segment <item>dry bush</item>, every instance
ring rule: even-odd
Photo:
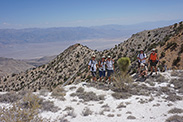
[[[49,90],[47,89],[41,89],[39,92],[39,94],[43,96],[47,96],[49,92]]]
[[[183,122],[183,116],[175,115],[170,117],[164,122]]]
[[[130,116],[127,117],[127,119],[136,119],[136,117],[130,115]]]
[[[169,109],[168,113],[176,114],[180,113],[183,113],[183,109],[175,108],[174,108],[170,110]]]
[[[175,94],[170,94],[167,98],[166,96],[166,100],[172,101],[173,102],[177,101],[182,100],[182,97]]]
[[[1,108],[0,115],[1,116],[0,119],[1,122],[37,122],[37,121],[41,122],[46,121],[44,122],[48,121],[48,120],[40,118],[39,116],[38,118],[38,111],[40,107],[40,103],[39,105],[40,100],[37,96],[30,93],[28,94],[19,102],[14,103],[12,107],[8,108]]]
[[[69,111],[74,110],[74,108],[70,106],[68,106],[63,110],[65,111]]]
[[[129,86],[130,86],[132,82],[132,78],[128,75],[118,74],[114,74],[113,76],[114,82],[113,80],[114,87],[114,91],[119,92],[128,92],[129,90]]]
[[[82,112],[83,117],[84,116],[87,116],[92,115],[93,112],[87,107],[85,107]]]
[[[131,98],[131,94],[127,93],[123,92],[125,93],[118,92],[114,92],[116,93],[112,93],[112,96],[116,99],[128,99],[130,96]]]
[[[58,86],[58,87],[55,88],[52,92],[51,96],[52,96],[63,101],[65,100],[64,96],[66,95],[66,92],[63,87]]]
[[[106,115],[109,117],[114,117],[114,114],[110,114]]]
[[[12,103],[16,102],[22,98],[23,97],[15,92],[8,92],[8,93],[0,95],[0,102],[5,103]]]
[[[122,108],[126,108],[126,104],[125,106],[123,102],[121,102],[117,107],[117,109]]]
[[[84,92],[84,88],[80,87],[76,90],[76,93],[83,93]]]
[[[98,95],[98,96],[93,92],[83,92],[83,90],[78,90],[81,92],[78,92],[70,94],[70,96],[75,97],[76,96],[80,99],[84,100],[85,101],[95,101],[104,100],[105,98],[105,96],[103,95]],[[80,88],[82,89],[81,86]]]
[[[61,109],[54,105],[54,102],[50,101],[43,101],[41,104],[41,110],[44,111],[45,111],[57,112]]]
[[[42,101],[42,99],[41,99],[37,96],[35,95],[30,92],[31,93],[26,94],[24,98],[23,96],[23,98],[20,102],[21,108],[28,109],[35,109],[35,110],[41,107],[40,106],[40,105]]]

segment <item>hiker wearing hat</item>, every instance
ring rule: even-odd
[[[152,53],[150,54],[148,62],[150,62],[151,71],[150,75],[152,75],[153,71],[153,67],[155,69],[156,75],[157,73],[157,67],[156,66],[159,60],[158,56],[155,49],[152,49]]]
[[[111,74],[113,74],[115,69],[114,66],[114,60],[111,59],[111,56],[108,56],[106,61],[107,71],[107,75],[109,79],[109,82],[111,82]]]
[[[138,72],[140,75],[140,64],[142,63],[146,65],[146,59],[147,57],[143,50],[141,49],[139,54],[137,55],[138,63]]]
[[[100,80],[101,82],[103,76],[104,80],[105,80],[105,75],[106,65],[105,56],[102,56],[101,62],[100,60],[99,63],[99,71]]]
[[[89,62],[88,67],[88,68],[91,72],[93,79],[93,81],[96,81],[96,73],[98,64],[96,60],[95,61],[95,56],[94,54]]]
[[[141,63],[140,66],[140,76],[142,77],[146,77],[147,75],[148,68],[147,67],[144,63]]]

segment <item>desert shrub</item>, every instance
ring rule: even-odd
[[[175,115],[170,117],[164,122],[183,122],[183,116]]]
[[[15,92],[8,92],[8,93],[1,95],[0,96],[0,102],[5,103],[11,103],[16,102],[22,98],[21,95],[20,95]]]
[[[58,87],[55,88],[52,92],[51,96],[52,96],[56,98],[64,101],[65,100],[64,96],[66,95],[66,92],[63,87],[58,86]]]
[[[169,40],[171,36],[172,35],[166,35],[163,39],[165,42]]]
[[[148,51],[152,50],[152,49],[157,47],[159,45],[155,43],[154,43],[150,45],[147,50]]]
[[[76,93],[83,93],[84,92],[84,88],[80,87],[76,90]]]
[[[160,58],[166,57],[165,56],[165,52],[162,52]]]
[[[183,113],[183,109],[175,108],[172,109],[167,112],[170,113],[174,114],[177,113],[175,114],[182,113]]]
[[[121,58],[117,61],[120,72],[113,75],[114,82],[113,80],[114,86],[116,88],[112,89],[117,92],[126,91],[128,91],[129,85],[127,84],[131,83],[132,80],[130,76],[128,75],[127,74],[128,69],[131,62],[129,58],[127,57],[123,57]]]
[[[178,58],[174,60],[172,64],[172,66],[178,66],[179,61],[180,63],[181,57],[176,57]]]
[[[39,103],[40,101],[40,100],[37,96],[30,93],[28,94],[23,98],[21,102],[14,103],[12,107],[8,108],[0,108],[1,109],[0,112],[0,121],[5,122],[23,122],[38,121],[42,122],[45,121],[45,122],[49,120],[45,120],[39,117],[38,116],[38,111],[40,107]]]
[[[41,99],[37,96],[33,94],[31,92],[27,94],[26,94],[24,98],[23,96],[23,98],[20,102],[21,107],[27,109],[36,109],[40,108],[40,105],[42,101],[42,99]]]
[[[170,47],[171,52],[172,51],[177,47],[177,43],[173,42],[168,42],[166,46],[165,50],[168,50]]]
[[[137,118],[135,116],[131,116],[131,115],[126,118],[128,119],[132,119],[133,120]]]
[[[129,67],[131,63],[130,59],[127,57],[123,57],[119,59],[118,58],[117,64],[118,62],[118,66],[120,70],[122,73],[126,73],[127,72]]]
[[[174,28],[176,28],[178,24],[176,22],[174,25]]]
[[[132,96],[131,95],[131,94],[123,92],[124,93],[120,92],[114,92],[116,93],[112,93],[112,97],[114,97],[116,99],[127,99]]]
[[[167,43],[164,41],[160,41],[159,44],[161,48],[163,46]]]
[[[93,112],[87,107],[85,107],[82,112],[83,117],[84,116],[87,116],[92,115]]]
[[[183,53],[183,45],[182,43],[180,50],[178,54],[179,54]]]
[[[56,112],[61,109],[55,106],[53,101],[43,101],[41,104],[41,110],[43,111],[47,111]]]
[[[117,109],[122,108],[126,108],[126,104],[125,106],[123,102],[121,102],[117,107]]]
[[[115,88],[114,87],[113,91],[118,92],[123,92],[121,91],[125,92],[123,91],[127,92],[129,89],[129,87],[130,83],[131,85],[132,79],[129,75],[125,75],[121,74],[122,75],[118,74],[114,74],[113,80],[114,79],[113,83]]]

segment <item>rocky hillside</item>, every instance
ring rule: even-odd
[[[174,35],[170,37],[167,37],[167,41],[166,41],[161,44],[156,48],[158,51],[160,58],[161,66],[164,67],[162,66],[166,65],[168,69],[183,69],[183,24],[181,23],[177,24],[174,24],[174,28],[179,27],[176,30]]]
[[[0,77],[1,77],[15,73],[18,74],[18,73],[26,71],[27,69],[34,68],[34,66],[23,61],[20,61],[13,59],[0,57]]]
[[[167,56],[171,57],[171,60],[169,64],[168,62],[170,61],[167,61],[168,68],[172,68],[172,62],[177,59],[177,55],[179,57],[181,57],[180,52],[182,53],[182,50],[181,52],[183,45],[181,48],[182,40],[183,23],[181,21],[180,23],[169,26],[168,27],[160,28],[152,30],[147,30],[131,35],[133,36],[124,42],[117,45],[109,50],[105,50],[98,53],[101,55],[111,55],[115,61],[121,57],[126,57],[124,56],[130,57],[130,58],[132,62],[132,67],[134,67],[135,66],[137,59],[136,57],[138,53],[142,48],[148,56],[150,54],[152,49],[155,48],[157,49],[159,56],[161,55],[162,51],[167,45],[167,44],[172,46],[169,47],[174,48],[173,45],[168,43],[176,42],[176,48],[174,51],[175,56],[172,58],[170,52],[169,54],[170,48],[167,49],[165,53],[167,53],[167,55],[163,58],[167,57],[166,61],[167,60],[169,60],[168,57]],[[173,65],[180,69],[182,65],[180,64],[178,65]],[[159,64],[161,69],[163,65],[165,65],[165,63],[163,64]],[[163,59],[159,60],[162,62],[166,59]],[[135,72],[136,68],[132,69],[135,70],[132,72]],[[181,61],[182,60],[178,61],[181,62]]]
[[[34,91],[39,90],[44,87],[45,87],[51,90],[58,85],[63,83],[75,73],[78,73],[75,75],[80,75],[81,72],[84,72],[86,64],[87,64],[90,57],[94,52],[88,48],[79,44],[75,44],[56,57],[54,60],[47,64],[40,66],[40,67],[29,70],[28,69],[25,73],[15,74],[8,76],[1,80],[0,91],[8,91],[15,90],[15,91],[23,89],[29,89]]]
[[[158,53],[164,52],[166,53],[164,57],[161,57],[160,61],[167,60],[171,57],[171,60],[167,65],[169,66],[177,59],[178,64],[176,62],[174,66],[181,69],[182,63],[181,65],[182,60],[175,55],[172,59],[171,54],[178,54],[181,58],[182,54],[182,43],[178,43],[182,41],[182,34],[183,26],[182,22],[170,26],[156,29],[152,30],[146,30],[142,32],[135,34],[130,38],[124,42],[117,45],[113,48],[109,50],[99,51],[101,52],[94,51],[86,47],[79,44],[74,45],[70,47],[58,56],[52,61],[50,63],[46,64],[34,69],[26,71],[25,73],[21,73],[17,75],[8,76],[1,80],[0,89],[2,91],[18,90],[25,89],[29,89],[34,91],[39,90],[43,88],[47,88],[51,90],[57,86],[57,85],[62,84],[67,81],[71,82],[79,80],[83,80],[90,79],[90,77],[86,68],[91,55],[96,53],[98,61],[102,55],[111,55],[115,62],[115,67],[118,58],[126,56],[129,56],[132,62],[132,72],[136,71],[135,65],[137,53],[141,49],[145,50],[145,52],[149,55],[152,48],[157,48]],[[165,49],[168,45],[172,45],[169,48]],[[176,44],[170,44],[168,43],[176,42]],[[176,48],[172,47],[176,45]],[[160,66],[163,67],[163,65]]]

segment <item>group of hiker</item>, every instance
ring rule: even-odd
[[[159,59],[155,49],[152,49],[152,51],[150,55],[149,56],[148,60],[145,59],[147,59],[147,55],[145,54],[143,50],[142,49],[138,55],[137,54],[138,64],[138,70],[139,76],[145,77],[147,76],[148,68],[148,64],[150,64],[151,71],[150,75],[152,75],[153,71],[153,67],[155,69],[156,75],[157,73],[157,68],[156,66],[159,61]],[[149,62],[146,62],[147,61]]]
[[[101,60],[98,62],[94,59],[96,58],[95,55],[92,55],[92,57],[90,61],[89,60],[88,68],[91,72],[93,79],[93,81],[96,81],[96,74],[98,68],[99,70],[100,81],[101,81],[103,77],[105,81],[106,77],[106,72],[107,70],[107,75],[110,82],[111,80],[111,76],[114,72],[115,68],[114,67],[114,60],[110,57],[112,56],[108,56],[106,60],[105,56],[102,56]]]
[[[100,80],[101,82],[102,78],[105,80],[106,80],[106,70],[107,72],[107,76],[110,82],[111,80],[111,76],[114,72],[115,69],[114,64],[114,60],[109,55],[106,59],[105,56],[102,56],[101,60],[98,63],[95,58],[96,58],[95,55],[92,55],[90,62],[89,60],[88,68],[90,71],[92,75],[93,79],[93,81],[96,81],[97,69],[99,69],[99,74]],[[137,56],[138,62],[138,73],[140,77],[146,77],[148,72],[148,65],[150,64],[151,71],[150,75],[152,75],[154,68],[157,75],[157,68],[156,66],[159,61],[159,59],[155,49],[152,49],[151,54],[150,53],[149,57],[147,61],[147,56],[144,52],[144,50],[140,50],[140,52]]]

